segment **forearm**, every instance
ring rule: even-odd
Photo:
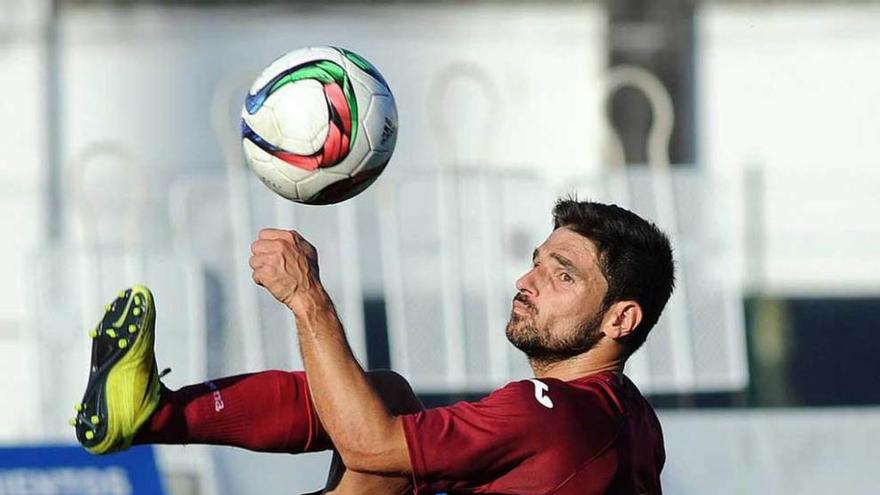
[[[345,337],[343,329],[331,300],[319,284],[289,304],[296,317],[299,343],[315,406],[323,424],[348,467],[359,471],[394,473],[405,471],[408,463],[405,447],[401,453],[402,428],[370,384],[363,370],[354,357]]]
[[[252,255],[249,263],[253,271],[252,278],[258,284],[267,288],[275,298],[292,310],[297,320],[297,330],[306,371],[315,407],[322,422],[348,467],[358,471],[395,474],[409,472],[411,468],[401,421],[390,414],[380,398],[371,387],[363,371],[353,356],[332,303],[320,282],[316,249],[296,232],[273,229],[263,229],[251,247]]]

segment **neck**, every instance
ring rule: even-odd
[[[625,361],[616,343],[601,342],[589,350],[581,354],[561,360],[549,362],[530,358],[529,362],[536,378],[554,378],[564,381],[568,381],[603,372],[612,371],[623,373]]]

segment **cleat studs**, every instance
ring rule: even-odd
[[[141,298],[139,296],[135,296],[134,300],[134,304],[139,306],[141,303]]]
[[[82,412],[83,408],[83,404],[79,403],[78,403],[74,405],[74,409],[77,413]]]
[[[75,427],[77,424],[77,422],[76,418],[73,418],[69,419],[68,423],[71,427]]]
[[[86,439],[89,440],[93,440],[95,436],[94,432],[92,431],[86,431],[85,434]]]
[[[134,324],[130,324],[128,327],[128,329],[129,333],[133,334],[137,332],[137,326]]]
[[[122,339],[118,341],[118,345],[120,349],[123,349],[127,347],[128,343],[126,340]]]
[[[117,337],[116,332],[112,329],[108,329],[105,333],[111,338],[115,338]]]
[[[118,296],[120,298],[124,298],[125,296],[125,291],[119,291]]]
[[[95,339],[97,337],[98,333],[96,329],[93,329],[89,331],[89,334],[88,334],[91,339]]]
[[[136,316],[140,316],[141,312],[140,308],[136,307],[133,310],[133,315]]]
[[[104,307],[104,311],[107,312],[111,309],[111,308],[110,304],[105,304]]]
[[[90,419],[91,421],[94,425],[98,425],[100,422],[100,417],[96,415],[92,415]]]

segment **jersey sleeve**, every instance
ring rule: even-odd
[[[412,466],[416,493],[432,493],[438,491],[468,490],[497,478],[527,458],[541,447],[539,431],[544,408],[536,398],[535,386],[529,381],[513,382],[476,403],[461,402],[451,406],[431,409],[402,417],[406,440]]]

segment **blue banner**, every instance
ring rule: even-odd
[[[88,453],[79,446],[29,446],[21,447],[0,448],[0,495],[160,495],[164,493],[156,465],[153,448],[148,446],[135,447],[124,452],[103,456],[95,456]]]

